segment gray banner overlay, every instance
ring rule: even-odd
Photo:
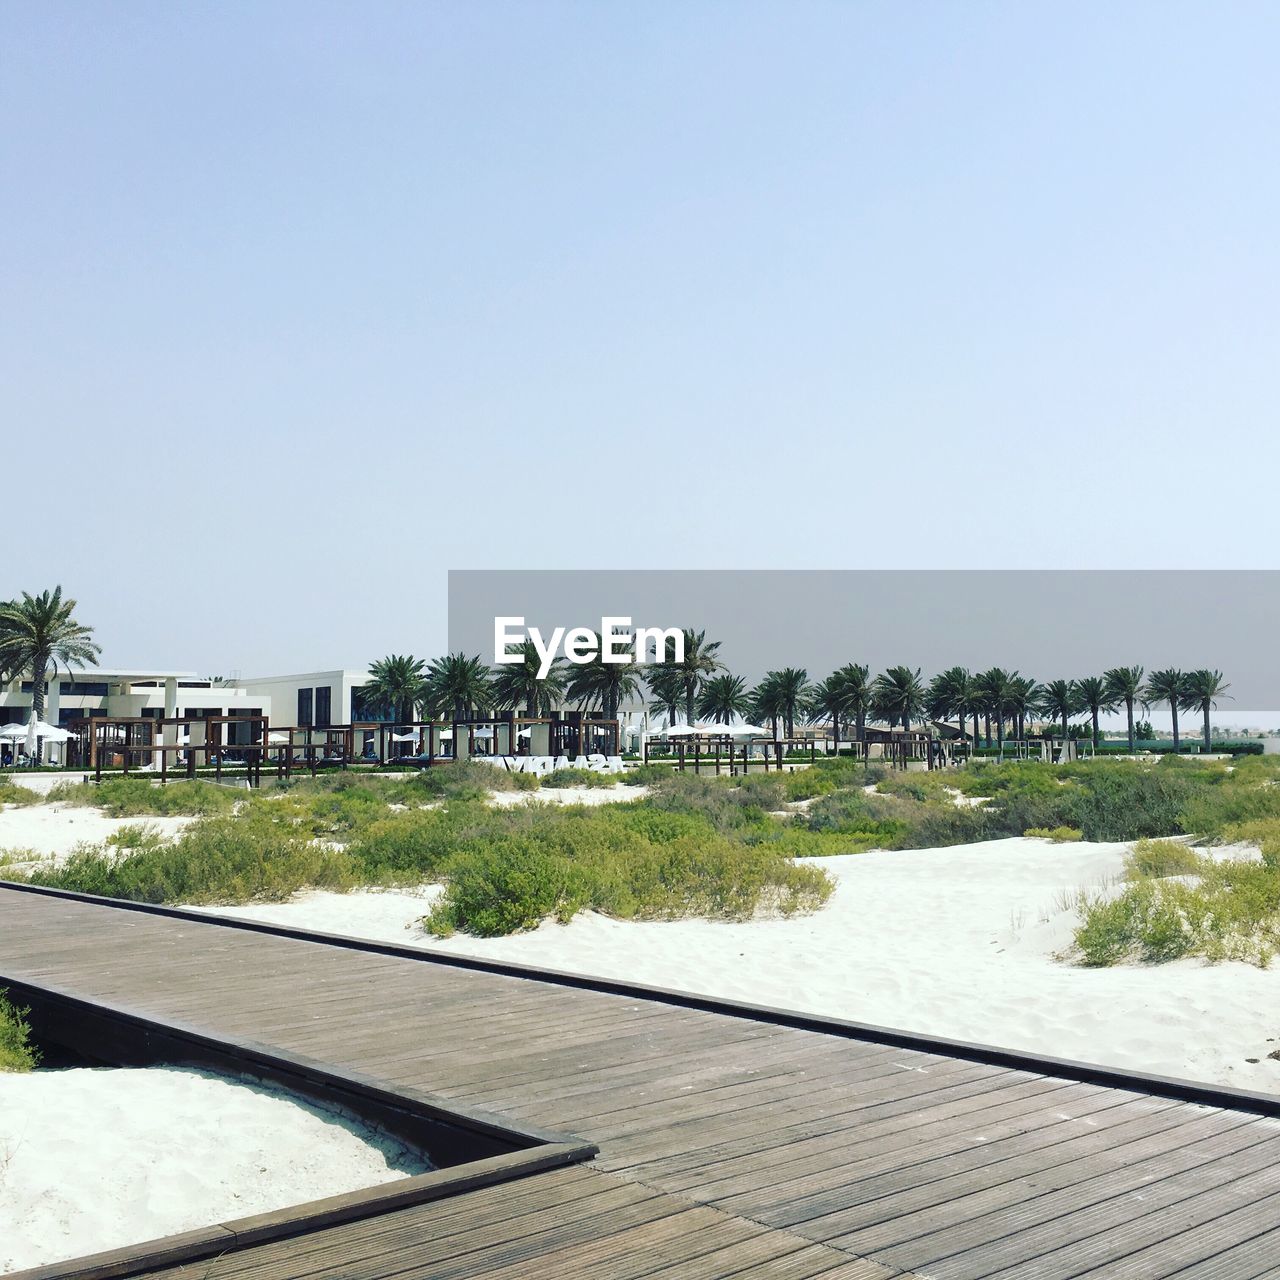
[[[1225,672],[1237,708],[1280,707],[1280,676],[1274,650],[1280,630],[1280,571],[705,571],[701,570],[549,571],[464,570],[449,572],[448,649],[493,659],[494,618],[518,615],[547,634],[556,626],[599,628],[602,616],[629,616],[635,626],[690,626],[721,642],[720,656],[732,671],[754,681],[770,668],[797,665],[819,679],[848,662],[866,663],[874,672],[898,663],[922,668],[926,677],[949,666],[1011,668],[1040,680],[1097,674],[1113,666],[1217,668]]]

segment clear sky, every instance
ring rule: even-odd
[[[445,645],[445,570],[487,567],[1275,567],[1280,189],[1279,7],[1272,3],[532,3],[38,3],[0,3],[0,420],[7,533],[0,556],[0,596],[62,582],[116,663],[246,673],[361,664],[388,651],[434,654]]]

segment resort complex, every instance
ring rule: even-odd
[[[0,564],[0,1280],[1280,1280],[1280,573],[1274,561],[1280,172],[1274,164],[1280,5],[940,3],[231,2],[17,0],[2,7],[4,540]]]
[[[846,666],[815,682],[802,667],[777,667],[752,682],[725,669],[720,641],[687,627],[680,656],[644,670],[538,657],[490,668],[479,657],[389,655],[362,669],[234,679],[99,665],[96,636],[59,588],[0,606],[0,1141],[11,1144],[0,1201],[16,1226],[0,1246],[0,1268],[22,1276],[333,1276],[395,1275],[620,1274],[866,1278],[1120,1275],[1265,1274],[1274,1238],[1272,1169],[1280,1151],[1280,1055],[1272,1023],[1280,932],[1280,764],[1263,739],[1224,740],[1211,717],[1231,686],[1221,671],[1127,667],[1040,683],[1013,670]],[[104,1114],[93,1161],[67,1169],[58,1136]],[[1172,731],[1157,737],[1144,717],[1165,712]],[[52,1146],[18,1143],[34,1122]],[[187,1193],[155,1199],[168,1180]]]

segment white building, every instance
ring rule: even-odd
[[[46,681],[44,720],[65,727],[74,720],[91,718],[200,719],[223,716],[267,716],[273,725],[325,727],[365,716],[357,692],[368,680],[368,672],[336,671],[230,680],[201,677],[191,671],[95,668],[61,673]],[[0,685],[0,724],[29,721],[32,708],[32,680],[17,679]]]

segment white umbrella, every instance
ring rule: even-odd
[[[474,731],[474,737],[478,739],[488,739],[494,736],[492,728],[481,728]]]
[[[733,736],[771,736],[769,730],[757,725],[744,723],[725,727],[723,731]]]
[[[665,736],[670,737],[692,736],[702,731],[695,727],[685,724],[680,724],[667,728]]]
[[[532,730],[528,728],[518,730],[516,735],[517,739],[531,738],[532,734]]]
[[[27,726],[19,722],[15,722],[6,725],[0,728],[0,738],[11,739],[25,738],[27,735]]]
[[[409,732],[410,733],[399,734],[393,733],[389,735],[391,740],[397,742],[412,742],[417,740],[417,733]]]
[[[289,735],[282,733],[273,731],[269,732],[267,741],[269,745],[288,745],[290,741]]]

